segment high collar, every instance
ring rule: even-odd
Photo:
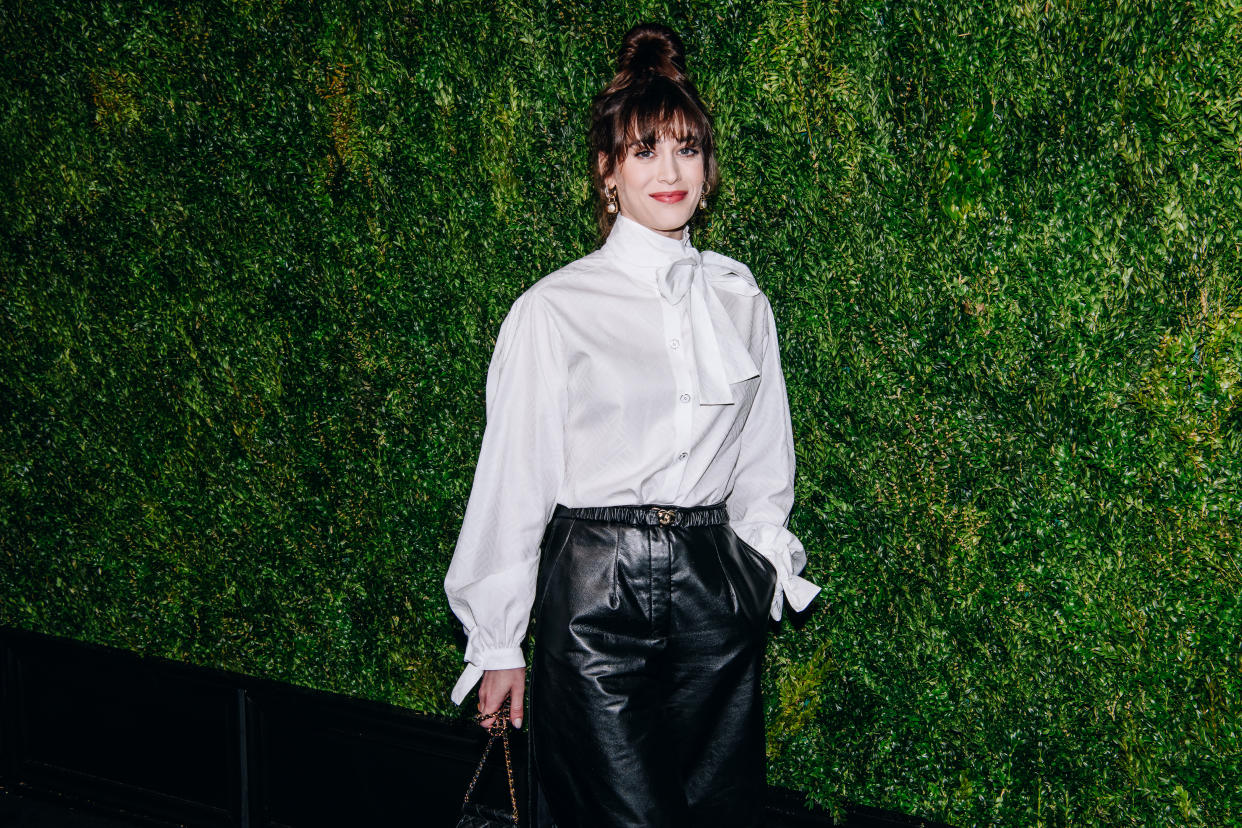
[[[691,243],[688,229],[684,230],[682,239],[672,239],[646,227],[622,215],[618,215],[609,235],[602,248],[605,253],[621,263],[640,268],[662,268],[675,261],[693,256],[697,252]]]
[[[691,244],[687,233],[680,239],[671,239],[619,215],[602,250],[631,279],[646,284],[670,306],[681,308],[687,313],[695,363],[699,403],[703,405],[727,405],[735,403],[731,385],[757,376],[759,371],[735,327],[719,295],[756,296],[760,291],[746,265],[710,251],[700,254]]]

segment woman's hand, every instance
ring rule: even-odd
[[[485,670],[478,691],[478,712],[486,717],[480,724],[489,729],[494,720],[493,716],[500,708],[506,697],[510,698],[510,718],[515,729],[522,725],[526,667],[496,670]]]

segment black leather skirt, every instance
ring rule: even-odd
[[[535,605],[534,648],[529,702],[533,766],[540,804],[540,823],[561,828],[656,828],[660,826],[761,826],[765,791],[765,747],[759,679],[769,608],[777,581],[774,568],[730,529],[723,505],[690,509],[647,507],[557,508],[543,539]]]

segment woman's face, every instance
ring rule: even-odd
[[[685,227],[697,207],[705,178],[704,157],[699,149],[675,138],[662,137],[652,146],[632,145],[612,174],[604,179],[604,186],[609,189],[615,186],[620,213],[652,230],[672,238],[681,238]]]

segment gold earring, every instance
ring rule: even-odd
[[[616,190],[615,186],[606,191],[607,202],[605,208],[607,213],[612,214],[616,214],[619,209],[615,196]]]
[[[706,196],[708,192],[707,184],[702,185],[701,193],[699,201],[699,210],[707,210]]]

